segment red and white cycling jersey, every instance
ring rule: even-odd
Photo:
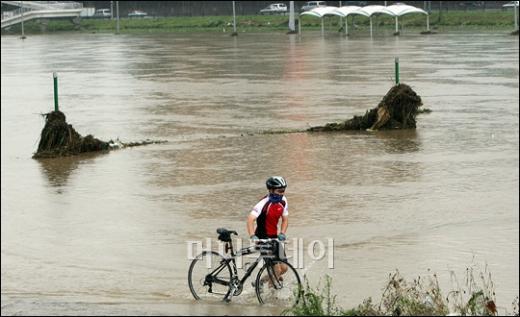
[[[287,200],[285,196],[283,196],[282,201],[275,203],[270,202],[268,196],[266,196],[256,204],[250,214],[256,218],[257,226],[255,231],[255,235],[261,239],[270,238],[276,238],[278,234],[278,225],[280,218],[288,216],[288,207]]]

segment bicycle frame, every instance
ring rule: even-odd
[[[226,243],[226,250],[230,250],[230,257],[224,258],[224,262],[214,270],[206,276],[206,281],[216,282],[217,283],[228,287],[230,283],[226,281],[223,281],[217,278],[213,278],[214,274],[219,274],[229,263],[232,267],[232,283],[238,280],[238,282],[235,287],[243,286],[245,282],[251,275],[262,259],[264,260],[269,258],[261,254],[258,257],[250,266],[246,271],[243,277],[239,279],[238,271],[236,263],[236,257],[242,256],[254,253],[258,247],[256,246],[252,246],[240,249],[235,254],[232,243],[231,241]],[[266,239],[258,241],[262,242],[266,242],[273,241],[270,239]]]
[[[255,246],[244,248],[234,253],[232,248],[232,244],[230,241],[229,243],[231,246],[231,256],[227,262],[232,264],[232,268],[233,278],[239,278],[238,273],[236,262],[237,257],[246,255],[254,253]],[[239,281],[239,285],[243,285],[247,279],[251,276],[252,273],[259,263],[264,257],[260,254],[256,260],[247,269],[243,277]]]

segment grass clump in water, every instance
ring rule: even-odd
[[[282,315],[307,316],[336,316],[341,315],[341,308],[336,306],[336,295],[332,296],[330,290],[332,281],[331,277],[327,275],[325,278],[325,286],[321,290],[319,284],[315,289],[311,288],[307,279],[305,276],[305,289],[303,293],[303,298],[293,307],[283,311]]]
[[[419,277],[411,281],[407,281],[400,275],[399,271],[390,274],[379,303],[374,303],[370,297],[354,308],[344,309],[336,305],[337,296],[331,294],[332,279],[326,275],[324,288],[313,288],[309,286],[307,278],[305,278],[306,283],[303,298],[298,304],[284,311],[283,315],[308,316],[399,316],[405,315],[430,316],[462,315],[467,316],[494,316],[498,314],[497,310],[494,287],[491,276],[487,271],[478,274],[479,278],[475,279],[475,274],[472,268],[467,268],[465,279],[465,286],[461,287],[458,283],[453,272],[451,273],[452,281],[456,283],[456,289],[444,295],[440,289],[436,274],[423,278]],[[512,303],[513,307],[512,315],[518,316],[519,310],[518,295]],[[500,315],[508,314],[505,312]]]

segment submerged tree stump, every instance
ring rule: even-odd
[[[54,111],[43,115],[45,116],[46,123],[42,131],[37,151],[33,156],[33,158],[50,158],[54,157],[74,155],[85,152],[109,150],[110,144],[95,138],[92,135],[82,136],[69,124],[67,124],[65,114],[60,111]]]
[[[338,123],[329,123],[324,126],[311,127],[306,131],[311,132],[341,131],[350,130],[372,130],[395,129],[416,129],[416,116],[422,103],[421,99],[412,88],[405,84],[398,84],[391,88],[376,108],[369,110],[362,116],[355,116],[351,119]]]
[[[159,141],[149,140],[138,142],[134,142],[124,143],[118,140],[114,141],[111,140],[107,142],[100,140],[90,135],[84,137],[79,134],[71,125],[66,122],[65,114],[60,111],[54,111],[44,115],[46,122],[41,134],[40,140],[37,151],[32,157],[36,159],[45,158],[51,158],[75,155],[87,152],[103,151],[150,144],[165,143],[168,141]]]

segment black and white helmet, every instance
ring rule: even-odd
[[[283,177],[279,176],[271,176],[273,177],[269,177],[266,182],[267,189],[274,189],[285,188],[287,187],[287,183]]]

